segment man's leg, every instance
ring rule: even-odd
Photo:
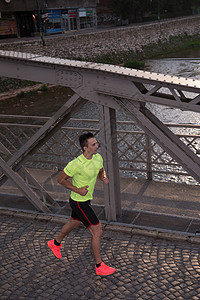
[[[97,225],[93,225],[89,227],[89,229],[92,235],[91,241],[91,245],[94,256],[94,257],[96,264],[100,264],[102,260],[101,261],[100,250],[100,246],[102,231],[101,225],[100,223]]]
[[[54,239],[47,242],[47,244],[52,251],[56,257],[60,259],[62,256],[60,251],[61,245],[62,247],[61,243],[64,237],[68,234],[74,229],[78,227],[80,225],[81,221],[77,220],[75,220],[71,218],[62,228],[60,232],[56,238],[54,241]]]
[[[100,223],[97,225],[93,225],[89,227],[89,229],[92,235],[91,242],[91,246],[93,251],[94,257],[96,264],[95,268],[97,276],[98,275],[105,276],[113,274],[113,273],[117,270],[113,268],[108,266],[103,262],[102,262],[100,254],[100,244],[102,232],[101,224]]]
[[[72,230],[78,227],[81,223],[81,221],[72,219],[71,217],[70,219],[62,228],[59,234],[57,235],[56,240],[59,243],[61,243],[64,237],[69,234]]]

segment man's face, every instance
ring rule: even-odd
[[[88,145],[84,147],[84,151],[85,153],[87,152],[89,154],[95,154],[97,153],[98,145],[96,138],[92,138],[88,139]]]

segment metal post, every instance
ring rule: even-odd
[[[100,132],[101,152],[104,159],[104,166],[108,175],[109,179],[109,184],[104,186],[105,211],[106,218],[109,222],[110,220],[116,221],[117,216],[121,215],[120,185],[119,173],[118,158],[117,138],[116,125],[116,121],[115,110],[109,108],[101,105],[100,110],[100,127],[101,125]]]
[[[10,168],[8,164],[0,157],[0,167],[3,171],[6,176],[13,181],[16,186],[17,186],[19,190],[23,192],[23,193],[32,204],[40,211],[49,213],[51,212],[47,206],[42,202],[31,188],[27,185],[25,183],[19,175]]]
[[[13,154],[13,156],[5,161],[0,157],[0,185],[4,183],[8,178],[12,180],[15,184],[23,193],[36,208],[44,212],[51,212],[50,208],[54,211],[58,208],[57,204],[38,182],[30,175],[22,165],[28,158],[28,157],[32,152],[32,154],[40,147],[64,125],[71,116],[74,113],[78,110],[84,105],[86,101],[78,96],[79,95],[74,94],[57,112],[54,116],[49,119],[20,149]],[[0,144],[0,151],[6,154],[10,154],[4,146]],[[47,204],[49,207],[48,209]]]
[[[151,137],[150,139],[149,135],[145,135],[146,139],[146,149],[147,165],[147,178],[148,180],[152,180],[152,158],[151,154],[152,156],[151,149]]]
[[[142,108],[136,102],[132,102],[126,99],[116,99],[120,106],[126,111],[129,116],[133,118],[144,131],[151,136],[153,140],[157,142],[162,149],[164,150],[174,159],[196,180],[200,183],[200,160],[191,149],[184,144],[174,133],[146,108]]]
[[[60,133],[59,130],[57,133],[56,131],[55,137],[54,135],[56,148],[57,158],[57,166],[58,170],[61,170],[62,163],[61,162],[60,143],[59,137]]]
[[[38,0],[36,0],[37,12],[38,16],[39,30],[42,43],[43,46],[45,46],[45,40],[44,42],[43,32],[41,18],[40,9]]]
[[[158,0],[158,21],[160,21],[160,0]]]

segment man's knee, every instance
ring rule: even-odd
[[[75,220],[71,218],[69,222],[70,222],[70,224],[72,227],[74,229],[78,227],[80,227],[78,226],[82,223],[78,220]]]
[[[97,225],[92,225],[89,229],[93,237],[97,238],[101,238],[102,232],[102,228],[100,223]]]

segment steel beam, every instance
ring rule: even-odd
[[[138,102],[134,102],[126,99],[115,98],[116,102],[118,103],[120,108],[124,110],[132,119],[136,121],[139,126],[155,141],[174,159],[196,180],[200,183],[200,158],[196,156],[196,154],[190,149],[171,131],[147,109],[142,105]]]
[[[24,184],[28,186],[36,195],[38,197],[37,202],[38,203],[39,201],[40,204],[39,207],[43,207],[43,204],[46,205],[52,212],[57,212],[60,210],[60,206],[59,205],[48,193],[32,175],[22,166],[18,168],[17,172],[21,177],[23,181],[24,179],[24,183],[23,186],[21,181],[21,187],[24,187]],[[0,152],[6,156],[4,157],[11,157],[12,155],[8,149],[1,143],[0,144]],[[32,204],[36,203],[35,202],[35,198],[34,196],[34,200],[31,200]],[[43,203],[42,205],[40,202],[42,201]]]
[[[79,98],[81,97],[75,94],[59,109],[55,115],[48,120],[17,152],[6,162],[1,158],[1,162],[0,166],[3,171],[1,175],[0,185],[2,185],[8,178],[12,180],[15,184],[24,194],[31,202],[36,208],[41,210],[44,212],[50,212],[50,208],[54,212],[60,209],[58,205],[39,183],[29,173],[22,165],[28,158],[32,154],[40,147],[67,122],[73,114],[83,106],[87,101]],[[9,152],[2,144],[0,145],[1,153],[4,155],[10,156]]]
[[[75,110],[83,105],[86,100],[94,102],[101,105],[101,138],[104,149],[102,150],[107,169],[110,179],[110,183],[105,191],[108,200],[106,200],[106,215],[109,220],[115,220],[117,215],[121,213],[121,205],[119,197],[119,174],[117,156],[117,142],[115,118],[115,114],[114,110],[123,109],[130,117],[134,119],[145,132],[149,135],[191,175],[200,183],[200,166],[199,159],[192,151],[149,111],[145,107],[145,103],[149,102],[176,108],[183,110],[200,112],[200,81],[172,76],[147,72],[116,66],[54,58],[31,54],[0,50],[0,76],[36,81],[70,87],[76,93],[35,135],[18,151],[6,162],[1,159],[1,164],[4,174],[1,182],[4,182],[5,177],[11,178],[21,190],[22,188],[27,196],[29,188],[16,173],[29,156],[58,130]],[[36,205],[46,205],[37,201],[32,190],[29,196]],[[83,101],[78,98],[87,99]],[[41,209],[47,209],[42,206]]]
[[[50,213],[51,212],[47,206],[41,201],[29,186],[25,184],[25,183],[19,175],[10,168],[8,164],[0,157],[0,167],[6,175],[9,179],[10,178],[19,189],[27,198],[38,210],[46,213]]]
[[[56,112],[54,116],[49,119],[27,142],[8,160],[8,165],[14,167],[20,164],[21,165],[28,158],[28,154],[34,153],[37,149],[37,148],[42,146],[51,136],[53,134],[63,125],[63,123],[67,122],[74,112],[81,106],[85,104],[85,100],[80,100],[79,96],[75,94]],[[1,185],[1,180],[0,183]]]
[[[64,59],[54,58],[18,52],[0,50],[0,76],[4,76],[60,85],[69,87],[75,91],[78,95],[85,99],[116,109],[115,102],[111,101],[101,96],[104,94],[119,97],[141,102],[150,102],[186,110],[200,112],[200,81],[191,79],[182,78],[174,76],[159,74],[127,68],[117,66],[68,60]]]
[[[106,219],[109,221],[114,220],[112,221],[117,221],[117,216],[121,216],[120,184],[119,174],[118,153],[117,139],[116,120],[116,113],[114,109],[108,108],[104,106],[100,106],[100,136],[101,152],[103,156],[104,160],[104,166],[109,178],[109,184],[104,186],[105,211]]]
[[[172,140],[174,144],[178,146],[183,152],[185,152],[190,159],[194,161],[194,163],[200,166],[200,159],[195,153],[195,152],[190,149],[186,144],[181,141],[179,137],[178,137],[165,125],[154,115],[144,106],[146,105],[142,105],[140,111],[154,124],[170,139]]]

